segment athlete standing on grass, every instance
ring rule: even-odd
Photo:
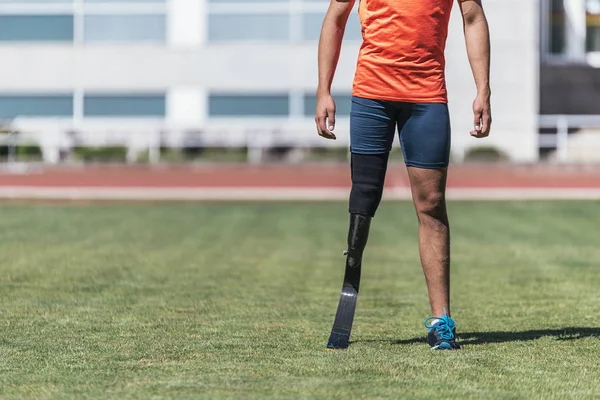
[[[349,200],[350,223],[346,267],[360,266],[369,231],[370,221],[375,214],[381,200],[389,153],[397,127],[399,134],[418,220],[419,250],[433,316],[425,320],[428,344],[434,349],[459,349],[455,336],[455,325],[450,316],[450,233],[445,201],[445,190],[450,148],[450,126],[445,79],[445,46],[450,15],[454,0],[360,0],[359,9],[363,39],[354,80],[350,125],[352,187]],[[473,104],[474,124],[471,136],[481,139],[488,136],[491,123],[489,73],[490,53],[488,24],[480,0],[457,0],[462,13],[468,57],[477,87],[477,94]],[[355,0],[331,0],[321,31],[318,60],[319,78],[317,93],[316,122],[319,135],[334,140],[335,106],[330,90],[340,52],[345,26]]]

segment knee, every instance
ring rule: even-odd
[[[363,213],[368,215],[374,217],[381,200],[383,192],[383,182],[371,182],[359,181],[357,182],[353,182],[350,197],[350,204],[349,211],[352,213]]]
[[[445,194],[440,191],[428,191],[428,192],[417,195],[414,200],[416,212],[420,223],[431,223],[435,224],[441,222],[445,224],[447,219],[446,213]]]
[[[350,196],[349,213],[362,213],[374,217],[381,200],[383,191],[387,165],[388,153],[383,154],[371,155],[352,154],[352,187]]]

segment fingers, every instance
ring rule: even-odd
[[[336,137],[331,131],[335,126],[335,119],[331,120],[327,114],[330,114],[327,110],[323,113],[318,113],[315,119],[318,134],[327,139],[331,139],[335,141]],[[329,123],[329,129],[327,126]]]
[[[489,110],[482,110],[474,109],[474,129],[470,133],[471,136],[478,138],[483,138],[489,136],[490,129],[491,125],[491,116]]]
[[[474,116],[473,127],[474,127],[472,131],[470,131],[470,135],[474,137],[480,137],[482,121],[482,114],[481,110],[477,109],[474,109]]]
[[[329,93],[318,96],[316,108],[315,119],[318,134],[323,138],[335,140],[336,136],[332,132],[335,127],[335,115],[336,109],[334,100]]]
[[[327,111],[327,115],[328,129],[330,132],[331,133],[335,128],[335,110],[332,110],[328,109]]]
[[[315,118],[317,131],[319,135],[327,139],[336,139],[335,135],[328,130],[326,126],[327,119],[326,116],[319,116]]]
[[[483,113],[482,124],[482,134],[486,137],[488,136],[490,131],[491,125],[491,115],[489,111]]]
[[[473,110],[474,114],[474,119],[473,126],[475,131],[481,130],[480,129],[481,126],[482,110],[478,108],[476,108]]]

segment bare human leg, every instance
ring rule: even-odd
[[[450,317],[450,232],[445,199],[447,168],[433,169],[407,167],[410,181],[413,200],[418,219],[419,250],[422,266],[426,281],[432,314],[434,316],[441,316],[446,312]]]

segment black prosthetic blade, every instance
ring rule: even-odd
[[[344,278],[344,282],[339,303],[330,337],[327,346],[330,349],[346,349],[349,345],[349,341],[357,303],[360,279],[361,271],[361,263],[355,266],[347,265]]]

